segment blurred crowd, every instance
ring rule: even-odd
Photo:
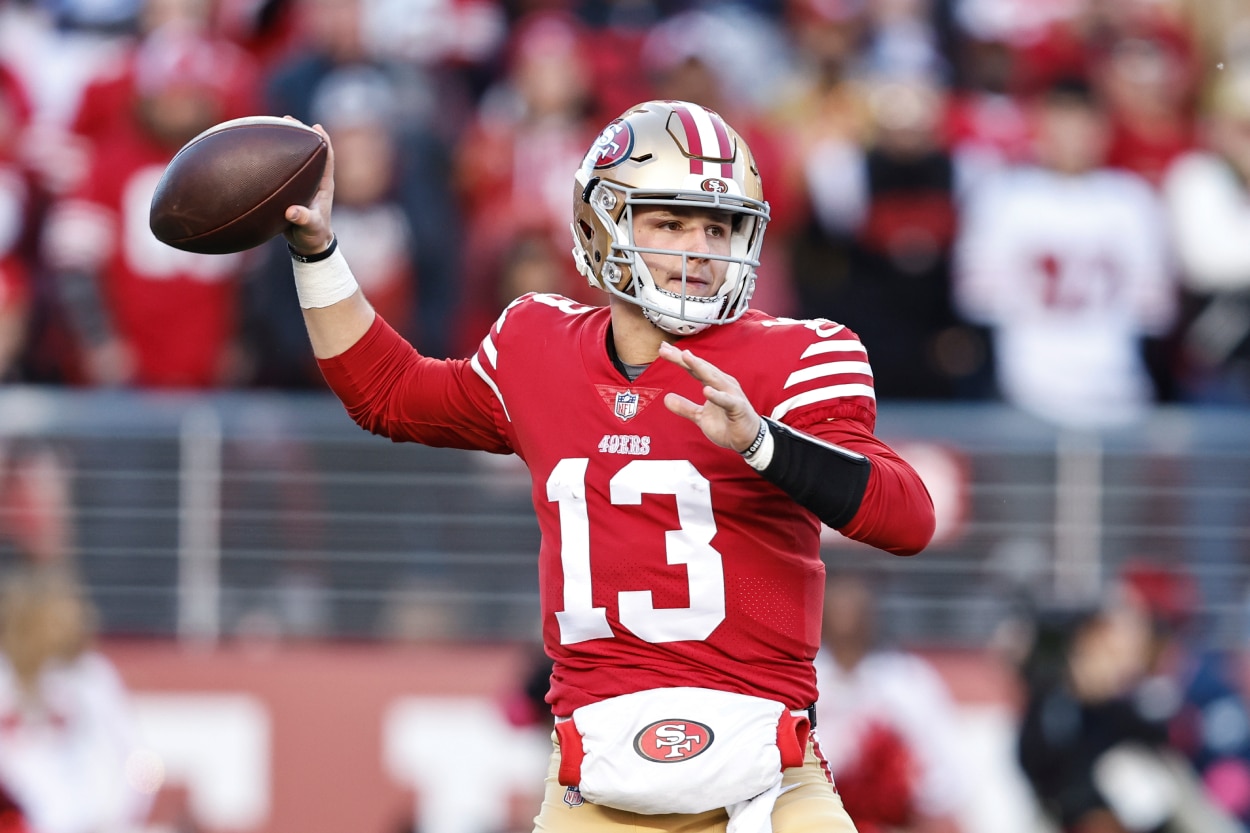
[[[821,649],[816,658],[819,689],[816,732],[845,804],[861,833],[968,833],[973,830],[1028,830],[1037,833],[1244,833],[1250,829],[1250,711],[1246,699],[1244,654],[1205,647],[1195,620],[1203,602],[1195,579],[1181,566],[1137,558],[1111,577],[1104,595],[1079,605],[1028,599],[990,647],[1012,688],[1012,735],[1007,755],[991,764],[977,758],[966,713],[944,677],[927,658],[899,644],[880,601],[884,578],[845,570],[831,570],[826,587]],[[1003,818],[988,822],[969,811],[987,792],[1005,788],[1010,781],[994,784],[996,765],[1016,774],[1031,806],[1014,824]]]
[[[524,291],[559,292],[586,303],[603,303],[573,268],[569,227],[573,172],[599,130],[630,104],[653,97],[694,100],[723,114],[752,145],[773,212],[754,305],[776,315],[839,320],[867,344],[881,399],[945,401],[1003,400],[1056,424],[1089,429],[1129,422],[1157,402],[1250,406],[1250,5],[1243,0],[314,0],[0,0],[0,381],[23,384],[189,390],[320,387],[281,240],[238,255],[194,255],[159,244],[147,226],[151,196],[165,165],[185,142],[219,121],[252,114],[290,115],[328,128],[337,151],[335,225],[356,277],[387,320],[430,356],[468,356],[506,303]],[[1177,577],[1143,566],[1124,573],[1103,605],[1034,611],[1006,654],[1021,683],[1020,765],[1053,829],[1083,833],[1250,829],[1250,726],[1241,668],[1201,648],[1192,631],[1193,588]],[[834,762],[862,828],[958,833],[951,804],[972,789],[948,767],[950,697],[914,658],[878,650],[864,589],[839,577],[830,589],[821,698],[841,711],[821,718],[823,738],[852,737]],[[28,596],[77,593],[59,575],[6,589],[0,607],[0,782],[35,805],[9,757],[17,738],[45,739],[72,707],[109,714],[112,705],[73,700],[73,676],[99,674],[112,692],[112,673],[89,649],[90,615],[50,617],[45,653],[27,658],[17,647]],[[65,461],[43,443],[5,440],[0,446],[0,534],[16,540],[38,575],[66,552],[72,511]],[[544,677],[541,657],[525,703],[534,708]],[[1142,781],[1157,785],[1143,803],[1126,793]],[[0,786],[0,831],[9,812]]]
[[[755,305],[780,316],[830,318],[854,328],[868,347],[882,399],[1005,400],[1057,423],[1093,427],[1130,421],[1155,402],[1250,404],[1250,7],[1235,0],[749,0],[719,4],[676,0],[427,0],[2,0],[0,14],[0,370],[5,380],[38,384],[192,389],[319,386],[280,240],[234,255],[194,255],[161,245],[147,227],[149,199],[164,166],[185,142],[214,123],[249,114],[291,115],[329,129],[337,152],[336,225],[357,278],[387,319],[431,356],[468,355],[506,302],[524,291],[550,291],[601,304],[572,266],[569,228],[572,173],[598,131],[631,103],[653,97],[689,99],[721,112],[748,140],[758,160],[773,214]]]
[[[1004,640],[1005,656],[1017,671],[1022,693],[1015,757],[1043,815],[1060,833],[1241,833],[1250,828],[1250,712],[1247,708],[1244,655],[1206,647],[1196,620],[1202,599],[1196,582],[1184,567],[1140,559],[1126,564],[1110,582],[1104,597],[1092,605],[1041,605],[1020,620],[1019,639]]]

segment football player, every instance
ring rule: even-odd
[[[577,269],[608,296],[605,306],[586,306],[557,295],[525,294],[505,308],[470,359],[440,360],[422,356],[392,330],[364,298],[332,233],[333,157],[310,205],[289,207],[287,238],[311,344],[328,383],[360,426],[395,440],[517,454],[528,464],[542,537],[539,568],[544,644],[554,663],[548,699],[556,720],[553,758],[535,830],[830,831],[854,831],[810,730],[824,581],[820,549],[821,524],[897,556],[921,552],[934,533],[933,503],[915,470],[873,434],[877,403],[865,348],[850,329],[829,320],[781,320],[749,307],[769,211],[752,155],[740,136],[716,113],[691,102],[650,101],[631,108],[602,131],[574,175],[572,231]]]

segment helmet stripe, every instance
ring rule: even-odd
[[[690,174],[704,174],[704,167],[702,145],[702,141],[694,114],[689,107],[678,105],[673,108],[680,120],[685,132],[688,146],[687,150],[690,155]]]
[[[677,104],[674,109],[682,124],[687,140],[687,151],[690,155],[690,173],[703,175],[708,174],[707,163],[709,159],[726,160],[719,163],[721,171],[720,175],[728,179],[733,178],[733,145],[727,126],[719,115],[707,108]],[[705,153],[705,147],[714,152]]]
[[[719,115],[709,112],[709,119],[714,130],[720,151],[719,156],[722,160],[730,158],[732,148],[727,129],[725,124]],[[733,161],[721,163],[722,176],[728,179],[733,179]]]

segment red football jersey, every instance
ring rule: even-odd
[[[116,332],[134,351],[137,364],[135,384],[142,387],[211,387],[220,383],[224,355],[235,332],[235,307],[244,260],[241,254],[205,255],[176,250],[158,241],[148,227],[152,195],[173,151],[157,144],[133,126],[125,125],[101,138],[93,171],[76,194],[58,204],[49,221],[45,247],[55,269],[80,269],[99,275],[101,294]]]
[[[531,471],[533,501],[542,535],[539,572],[545,648],[556,662],[549,699],[557,716],[603,698],[656,687],[699,686],[765,696],[802,708],[817,699],[812,660],[818,649],[824,574],[819,548],[820,520],[748,466],[739,454],[711,443],[696,425],[666,409],[662,398],[670,390],[702,402],[701,387],[683,368],[658,360],[631,383],[613,364],[608,353],[610,310],[551,295],[526,295],[503,312],[471,361],[442,362],[418,356],[380,323],[343,355],[321,363],[327,379],[362,426],[389,436],[432,444],[516,452]],[[712,326],[680,344],[735,377],[759,412],[816,435],[854,438],[856,450],[883,455],[882,477],[887,483],[899,470],[927,505],[927,495],[914,472],[871,436],[876,411],[871,372],[863,347],[851,330],[827,321],[792,321],[751,311],[733,325]],[[880,488],[869,488],[865,504],[889,502]],[[896,525],[915,527],[905,500]]]

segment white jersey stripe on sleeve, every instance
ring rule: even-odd
[[[497,369],[497,350],[489,334],[481,342],[482,352],[486,355],[491,367]]]
[[[868,376],[873,376],[871,367],[867,362],[849,361],[837,361],[824,363],[795,371],[789,376],[783,387],[787,388],[817,378],[839,374],[850,374]]]
[[[837,398],[861,396],[866,397],[875,401],[875,391],[871,385],[853,383],[837,385],[815,389],[792,397],[778,404],[769,415],[771,419],[780,420],[788,413],[796,408]]]
[[[506,404],[498,387],[494,379],[485,371],[480,362],[476,352],[470,360],[471,367],[474,371],[491,389],[503,409],[505,417],[510,423],[511,419]]]
[[[809,345],[799,359],[805,359],[815,355],[833,352],[865,352],[865,348],[859,340],[825,340]]]

